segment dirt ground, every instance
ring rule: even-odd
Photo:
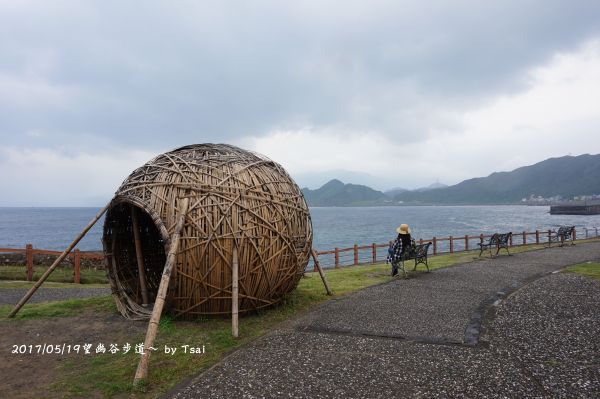
[[[74,317],[62,317],[12,321],[0,320],[0,398],[64,398],[64,393],[48,390],[49,386],[56,382],[61,372],[61,366],[67,361],[80,359],[85,356],[101,356],[95,354],[95,348],[100,341],[106,345],[111,342],[122,345],[127,342],[132,343],[146,330],[147,322],[136,322],[125,319],[119,314],[96,313],[88,311]],[[80,354],[37,354],[35,345],[65,345],[65,352],[69,345],[81,345]],[[86,342],[92,344],[91,355],[83,355],[83,346]],[[24,355],[12,352],[20,349],[25,350]],[[33,354],[29,353],[29,345],[33,345]]]

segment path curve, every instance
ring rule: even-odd
[[[328,302],[233,353],[218,364],[166,395],[173,398],[227,398],[232,397],[255,398],[305,397],[316,398],[348,397],[353,398],[427,397],[538,397],[559,396],[600,397],[600,362],[596,356],[600,347],[600,336],[584,332],[600,330],[600,282],[568,274],[551,273],[571,264],[600,260],[600,243],[581,243],[577,245],[528,252],[449,267],[413,278],[367,288],[354,294]],[[575,354],[568,352],[555,361],[546,349],[559,347],[561,338],[552,332],[579,328],[583,332],[572,334],[583,349]],[[552,375],[553,362],[580,372],[572,374],[560,385]],[[524,315],[541,313],[537,319],[548,321],[536,325],[532,332]],[[483,321],[485,315],[495,314],[493,303],[506,298],[497,308],[497,314],[503,316]],[[482,332],[481,327],[489,324],[490,330]],[[578,289],[577,301],[571,300]]]

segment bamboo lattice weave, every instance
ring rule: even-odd
[[[307,265],[312,243],[312,227],[309,211],[300,189],[280,165],[264,157],[233,146],[220,144],[203,144],[183,147],[161,155],[134,171],[118,189],[106,217],[103,238],[109,278],[120,311],[127,317],[138,318],[148,317],[150,310],[142,307],[140,282],[131,216],[131,207],[139,208],[139,231],[146,282],[150,302],[154,301],[177,215],[179,203],[185,196],[191,200],[181,235],[177,261],[167,299],[167,310],[177,316],[192,318],[196,315],[229,314],[231,310],[231,270],[233,246],[237,245],[239,258],[239,311],[244,312],[269,306],[279,301],[283,295],[295,288]]]

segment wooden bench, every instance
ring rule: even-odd
[[[506,249],[509,256],[510,256],[509,248],[510,240],[512,236],[512,232],[502,234],[498,233],[493,234],[490,238],[487,243],[477,243],[480,247],[480,252],[479,256],[481,256],[484,250],[490,250],[490,257],[492,257],[492,248],[496,248],[497,250],[495,255],[498,255],[501,248]]]
[[[561,226],[557,231],[553,231],[549,232],[548,248],[554,243],[560,243],[560,246],[563,246],[567,240],[571,240],[571,245],[576,245],[573,241],[575,234],[575,226]]]

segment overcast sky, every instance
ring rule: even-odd
[[[0,1],[0,206],[100,206],[109,200],[123,179],[134,169],[161,152],[191,143],[224,142],[259,152],[282,164],[301,186],[317,187],[333,177],[382,189],[397,187],[415,188],[439,181],[446,184],[538,162],[550,157],[600,152],[600,1],[425,1],[179,1],[175,2],[73,1]]]

